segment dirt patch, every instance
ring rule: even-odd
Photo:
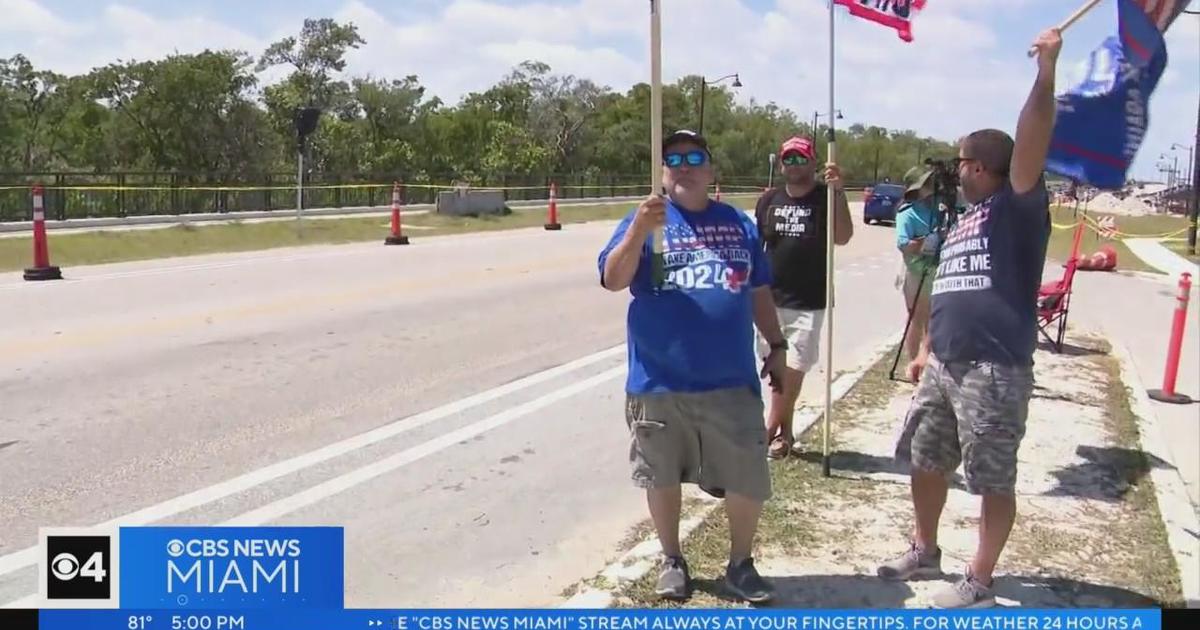
[[[755,553],[761,566],[766,557],[803,553],[807,550],[826,547],[839,538],[845,541],[845,532],[833,531],[813,521],[814,515],[840,512],[849,508],[871,503],[881,490],[869,481],[836,477],[825,479],[822,472],[822,423],[819,419],[798,441],[796,454],[784,460],[772,463],[772,481],[775,498],[764,506]],[[695,596],[685,605],[704,607],[742,606],[723,593],[721,582],[728,556],[729,534],[724,512],[717,508],[683,544],[695,583]],[[834,462],[843,456],[838,451],[840,426],[855,424],[854,418],[865,410],[886,401],[901,384],[888,378],[893,349],[867,371],[852,390],[834,405],[830,447]],[[681,606],[658,601],[651,590],[657,575],[652,572],[616,594],[614,607]]]
[[[1036,389],[1019,458],[1018,518],[997,572],[996,589],[1001,605],[1032,607],[1123,607],[1183,605],[1177,568],[1169,549],[1148,471],[1163,464],[1141,452],[1127,390],[1120,381],[1118,365],[1104,340],[1072,333],[1069,343],[1081,352],[1055,354],[1040,350],[1035,359]],[[975,551],[980,499],[966,492],[960,477],[953,478],[940,529],[945,579],[908,583],[887,582],[874,577],[877,565],[906,549],[912,516],[907,474],[892,459],[894,437],[907,409],[913,385],[888,379],[891,355],[887,353],[835,408],[831,437],[831,477],[822,475],[822,430],[819,422],[803,437],[798,455],[771,465],[775,494],[764,510],[755,554],[758,568],[778,589],[775,606],[794,608],[871,608],[924,606],[927,596],[958,576]],[[709,607],[743,606],[724,595],[721,582],[728,551],[728,534],[723,511],[715,510],[685,544],[697,591],[686,606]],[[653,572],[616,594],[616,606],[661,606],[652,594]]]

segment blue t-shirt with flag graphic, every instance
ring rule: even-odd
[[[755,357],[752,288],[770,285],[770,271],[754,221],[743,212],[727,204],[711,201],[704,211],[688,211],[667,200],[664,253],[666,280],[659,290],[652,286],[652,236],[644,243],[638,268],[629,290],[633,297],[627,314],[628,374],[625,390],[632,394],[711,391],[716,389],[745,386],[761,394],[761,382]],[[634,217],[636,209],[624,218],[597,259],[602,283],[607,256],[621,242]]]

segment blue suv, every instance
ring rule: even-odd
[[[864,206],[863,217],[866,224],[889,222],[894,224],[897,208],[903,199],[904,187],[898,184],[883,183],[864,189]]]

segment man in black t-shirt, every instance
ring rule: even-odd
[[[757,225],[769,258],[773,278],[772,289],[780,321],[788,338],[787,365],[782,388],[773,392],[767,423],[768,437],[771,441],[768,453],[773,458],[785,457],[790,451],[794,440],[792,415],[806,374],[818,361],[820,334],[825,312],[827,262],[828,186],[833,188],[835,197],[834,242],[839,245],[847,244],[854,232],[839,167],[832,163],[824,165],[824,184],[817,181],[817,156],[813,142],[808,138],[792,137],[782,144],[779,154],[783,186],[769,190],[760,197],[756,207]]]
[[[962,193],[969,206],[945,237],[931,291],[931,320],[920,354],[909,366],[910,375],[918,384],[896,448],[897,460],[911,462],[911,487],[915,513],[913,537],[908,552],[880,566],[877,574],[887,579],[907,579],[940,575],[941,552],[937,545],[938,521],[947,497],[948,477],[962,463],[967,491],[982,497],[979,544],[961,579],[931,598],[934,608],[976,608],[994,605],[993,573],[1014,521],[1017,462],[1033,385],[1033,356],[1036,340],[1036,300],[1050,232],[1049,199],[1043,175],[1056,112],[1054,93],[1056,62],[1063,42],[1057,28],[1042,33],[1034,44],[1038,54],[1038,75],[1018,120],[1015,143],[1003,130],[987,129],[973,132],[960,142],[957,163]]]

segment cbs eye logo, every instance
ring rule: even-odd
[[[49,536],[47,540],[47,599],[109,599],[111,593],[110,576],[110,541],[108,536]]]

